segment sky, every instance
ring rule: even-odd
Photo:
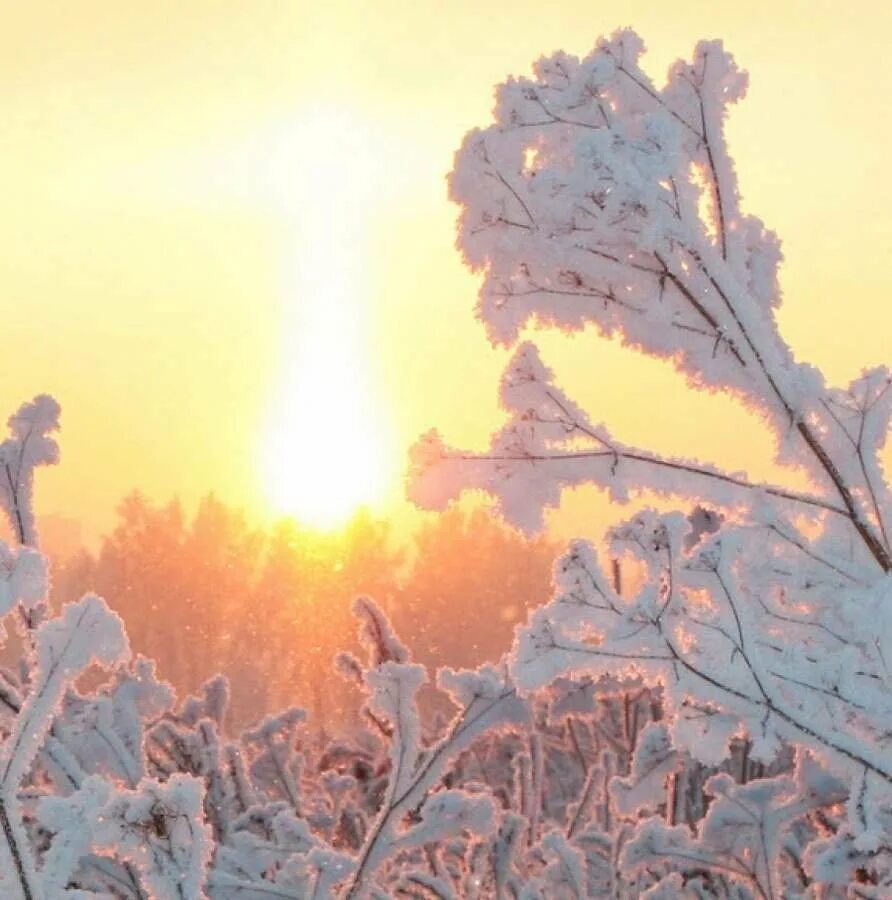
[[[727,129],[746,208],[780,233],[784,248],[782,329],[799,357],[818,364],[836,384],[892,357],[892,182],[887,175],[892,117],[888,44],[892,14],[889,4],[794,2],[526,2],[215,2],[3,0],[0,40],[0,273],[4,370],[0,399],[9,412],[36,393],[50,392],[63,404],[62,465],[39,477],[38,511],[79,519],[90,540],[113,524],[115,504],[134,487],[159,500],[178,496],[189,506],[210,490],[258,518],[299,511],[323,524],[362,500],[399,522],[412,521],[401,486],[407,448],[421,432],[436,426],[451,444],[480,449],[502,421],[495,394],[507,351],[492,349],[473,313],[478,280],[464,269],[454,245],[456,208],[447,200],[445,176],[466,130],[489,123],[493,86],[553,49],[586,54],[599,35],[630,24],[648,43],[645,67],[657,77],[700,38],[721,38],[751,76],[749,96],[734,109]],[[625,442],[704,459],[763,478],[781,478],[769,462],[770,443],[755,421],[726,397],[694,397],[671,369],[590,335],[543,335],[539,344],[561,381]],[[557,534],[584,531],[605,515],[603,500],[580,493],[552,523]]]

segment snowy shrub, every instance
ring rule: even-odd
[[[739,883],[760,890],[773,865],[789,880],[817,852],[815,865],[829,868],[840,851],[808,816],[818,809],[841,822],[845,791],[809,757],[799,759],[796,778],[785,760],[770,779],[755,780],[739,743],[736,759],[713,771],[671,745],[660,693],[635,679],[559,678],[534,696],[520,697],[504,663],[473,670],[440,669],[436,684],[456,709],[451,721],[423,722],[416,697],[427,678],[378,606],[366,598],[354,603],[365,660],[345,653],[336,660],[340,675],[362,686],[368,729],[324,743],[299,708],[268,717],[235,738],[226,732],[229,684],[218,676],[180,703],[146,658],[131,659],[121,620],[97,597],[89,594],[50,617],[45,606],[47,567],[34,546],[2,547],[4,623],[19,632],[24,654],[17,671],[3,671],[0,699],[0,896],[24,900],[56,897],[199,900],[420,897],[629,897],[692,883],[730,897]],[[53,451],[37,456],[9,441],[11,458],[23,460],[11,474],[13,500],[3,505],[11,522],[32,521],[31,478],[34,465],[54,459],[58,409],[44,398],[12,420],[14,424],[43,404],[46,414],[29,439]],[[764,835],[784,837],[785,862],[757,852]],[[735,827],[741,803],[759,820]],[[705,794],[717,798],[706,813]]]
[[[182,900],[197,898],[380,896],[432,878],[426,862],[439,846],[460,846],[494,833],[498,808],[486,784],[446,786],[458,757],[477,741],[526,724],[529,705],[517,695],[503,668],[440,672],[440,687],[455,701],[457,716],[437,735],[424,734],[415,696],[428,674],[412,661],[385,617],[370,599],[355,602],[368,663],[345,653],[337,662],[343,676],[359,681],[367,695],[367,715],[375,732],[338,745],[312,747],[302,731],[305,713],[297,708],[267,718],[232,741],[223,731],[229,684],[218,677],[177,707],[172,689],[157,680],[152,662],[132,659],[121,620],[100,598],[89,594],[51,618],[46,609],[47,570],[36,544],[31,496],[33,467],[57,458],[58,406],[43,396],[10,419],[11,438],[0,447],[9,489],[0,499],[19,543],[16,549],[1,546],[4,621],[20,631],[25,650],[19,672],[4,671],[0,696],[0,897],[30,900],[63,896]],[[93,666],[103,667],[107,676],[97,682]]]
[[[668,457],[623,443],[562,392],[532,343],[520,344],[503,378],[500,398],[510,417],[481,455],[452,450],[433,431],[413,449],[413,496],[423,507],[440,508],[466,487],[488,491],[506,517],[528,531],[541,527],[544,508],[558,504],[562,488],[590,483],[622,502],[641,489],[683,499],[696,510],[690,515],[643,510],[608,535],[609,556],[634,555],[646,576],[630,597],[617,593],[596,546],[574,543],[558,567],[556,596],[519,630],[509,666],[521,692],[531,693],[561,678],[633,677],[662,688],[667,732],[646,729],[630,777],[612,784],[611,797],[622,811],[652,798],[634,779],[664,776],[674,751],[714,767],[742,740],[751,759],[773,765],[792,750],[797,762],[789,771],[742,786],[718,775],[701,785],[708,812],[695,828],[646,818],[625,842],[623,868],[668,869],[666,886],[654,885],[650,896],[714,896],[716,873],[737,884],[730,896],[792,897],[817,888],[873,898],[892,894],[892,548],[892,499],[878,456],[888,435],[892,381],[886,368],[867,370],[845,389],[827,386],[819,370],[797,361],[777,330],[779,241],[759,220],[741,211],[736,178],[723,136],[727,109],[745,95],[746,78],[719,42],[700,42],[690,62],[678,61],[660,88],[638,66],[643,46],[636,34],[622,30],[581,60],[561,53],[536,63],[533,78],[510,79],[498,89],[493,125],[467,134],[451,177],[452,196],[462,207],[458,241],[469,267],[484,273],[477,311],[494,342],[512,344],[528,322],[571,330],[591,326],[637,350],[672,362],[694,389],[725,391],[755,411],[776,440],[777,462],[809,476],[807,492],[757,482],[705,462]],[[577,863],[553,843],[547,853],[569,875]]]

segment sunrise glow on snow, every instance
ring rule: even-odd
[[[884,900],[892,897],[892,216],[889,3],[647,1],[303,2],[42,0],[6,5],[0,31],[0,293],[5,428],[0,438],[0,900]]]

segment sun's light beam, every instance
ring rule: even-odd
[[[269,504],[276,510],[323,529],[341,524],[361,505],[373,505],[381,499],[391,478],[383,405],[376,393],[369,345],[372,341],[366,316],[368,279],[364,275],[368,251],[364,237],[369,219],[374,174],[373,137],[353,116],[333,110],[318,110],[303,118],[284,140],[271,175],[293,227],[293,245],[287,249],[283,319],[283,372],[280,391],[275,399],[261,447],[261,463]]]

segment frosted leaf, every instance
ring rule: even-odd
[[[632,762],[632,770],[629,778],[614,778],[609,785],[610,793],[619,813],[628,815],[638,810],[654,810],[665,798],[665,780],[679,767],[680,758],[671,745],[668,729],[661,723],[652,722],[645,727],[639,738]]]
[[[424,804],[420,811],[421,822],[399,838],[396,847],[403,848],[439,843],[447,837],[467,831],[475,835],[486,835],[493,830],[494,807],[490,797],[472,795],[462,791],[448,790],[433,794]]]
[[[370,597],[359,597],[354,603],[354,613],[360,621],[360,640],[369,654],[369,666],[374,667],[389,661],[400,663],[409,662],[409,652],[399,640],[386,616]]]
[[[0,616],[5,615],[17,603],[22,603],[25,608],[32,609],[46,597],[48,590],[48,572],[46,559],[37,551],[27,547],[22,547],[14,551],[0,541]]]
[[[95,661],[108,666],[125,660],[129,654],[129,648],[120,618],[110,610],[103,599],[88,594],[81,601],[64,605],[60,616],[41,625],[36,634],[36,651],[37,667],[31,692],[16,720],[14,731],[0,750],[0,781],[6,790],[18,784],[24,776],[48,731],[66,685]]]
[[[203,822],[202,811],[203,791],[201,782],[187,775],[177,774],[164,784],[144,780],[135,791],[119,791],[110,798],[96,826],[95,839],[99,847],[123,857],[135,866],[152,895],[160,900],[180,900],[184,897],[205,898],[204,887],[207,867],[212,851],[211,829]]]
[[[0,501],[19,543],[35,546],[37,539],[32,502],[33,471],[36,466],[58,463],[59,447],[53,435],[59,428],[60,406],[51,396],[40,395],[31,402],[23,404],[8,420],[10,437],[0,444]]]

